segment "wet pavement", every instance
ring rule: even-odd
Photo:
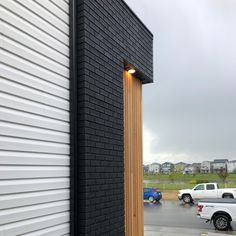
[[[145,231],[144,236],[229,236],[229,233],[225,233],[214,231],[197,229],[172,227],[165,227],[145,226]]]
[[[196,205],[192,204],[184,204],[179,201],[161,201],[160,203],[152,204],[148,202],[144,203],[144,216],[145,232],[145,236],[162,236],[183,235],[181,236],[194,235],[208,236],[215,235],[219,236],[222,235],[236,235],[236,228],[236,224],[234,221],[232,224],[233,231],[223,232],[215,231],[213,224],[205,223],[205,221],[197,218],[196,215]]]

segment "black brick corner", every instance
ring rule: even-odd
[[[123,77],[124,61],[127,61],[135,67],[140,73],[143,83],[151,82],[153,75],[152,35],[149,31],[122,0],[77,0],[77,59],[78,63],[77,68],[77,81],[78,87],[77,94],[77,101],[78,147],[77,166],[74,167],[78,172],[75,182],[78,186],[74,201],[77,201],[76,208],[78,212],[75,223],[76,229],[73,234],[90,236],[97,235],[113,235],[115,236],[124,235],[124,171],[123,148]]]

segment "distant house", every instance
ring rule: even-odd
[[[170,162],[166,162],[162,164],[161,167],[161,172],[164,174],[168,174],[174,171],[174,164]]]
[[[200,172],[200,163],[192,163],[194,164],[190,164],[185,167],[183,171],[183,174],[195,174]]]
[[[200,168],[200,172],[203,173],[211,173],[212,171],[212,162],[208,161],[203,161],[201,164]]]
[[[158,163],[153,163],[149,165],[149,168],[148,172],[153,173],[160,173],[160,171],[161,165]]]
[[[184,168],[183,173],[184,174],[193,174],[194,172],[194,167],[192,165],[188,165]]]
[[[200,172],[201,164],[202,163],[192,163],[193,168],[194,166],[195,173],[199,173]]]
[[[215,159],[212,164],[213,172],[219,172],[221,170],[227,170],[228,159]]]
[[[179,162],[175,164],[174,165],[174,171],[180,173],[181,173],[185,170],[184,169],[188,164],[183,162]]]
[[[149,165],[143,165],[143,172],[145,173],[149,172]]]
[[[232,160],[234,161],[230,161],[227,163],[227,167],[228,173],[236,173],[236,160]]]

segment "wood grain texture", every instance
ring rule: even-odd
[[[123,81],[124,91],[124,149],[125,171],[125,236],[144,236],[143,209],[143,189],[142,185],[143,177],[142,165],[143,161],[142,156],[142,85],[141,81],[137,79],[126,71],[124,71]]]

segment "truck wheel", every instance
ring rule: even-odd
[[[192,199],[190,195],[189,194],[185,194],[185,196],[184,194],[182,198],[185,203],[191,203],[192,201]]]
[[[232,200],[233,196],[232,194],[225,194],[224,193],[223,198],[229,198],[227,199],[231,198]]]
[[[218,215],[214,217],[213,222],[214,225],[217,230],[221,231],[225,231],[229,229],[230,227],[230,219],[225,215]]]
[[[154,198],[151,196],[148,198],[149,202],[153,203],[154,202]]]

